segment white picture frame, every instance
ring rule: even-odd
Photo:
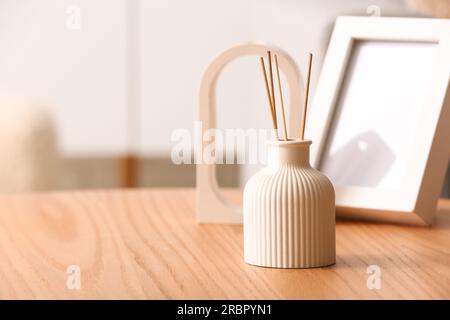
[[[450,65],[450,20],[433,19],[363,17],[339,17],[336,22],[309,112],[305,138],[312,139],[311,164],[332,178],[336,193],[337,216],[343,217],[402,223],[428,225],[433,223],[435,209],[442,187],[450,156],[450,92],[449,87]],[[379,170],[379,177],[371,180],[370,175]],[[372,144],[374,148],[368,156],[363,155]],[[404,114],[388,110],[403,110]],[[363,132],[364,126],[372,129]],[[410,70],[406,63],[413,63]],[[373,93],[373,88],[381,88]],[[365,97],[362,93],[371,93]],[[389,89],[398,86],[394,91]]]

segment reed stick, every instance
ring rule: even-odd
[[[276,137],[278,141],[279,139],[277,127],[276,120],[273,107],[272,100],[270,92],[269,85],[267,77],[266,69],[263,57],[260,57],[261,66],[263,73],[266,91],[269,104],[269,107],[272,120],[273,127],[276,133]]]
[[[278,133],[277,116],[276,105],[274,87],[273,75],[272,60],[272,55],[270,50],[268,51],[267,51],[269,67],[270,86],[271,90],[270,92],[271,94],[272,106],[275,120],[276,126],[276,130]]]
[[[276,72],[280,99],[281,108],[282,118],[283,128],[284,140],[287,141],[288,139],[287,129],[285,115],[284,104],[282,90],[280,77],[279,70],[279,66],[278,61],[276,53],[274,56],[275,60]]]
[[[308,103],[309,93],[310,83],[311,73],[311,69],[313,56],[310,52],[309,54],[307,70],[307,78],[306,82],[305,95],[304,102],[302,119],[301,126],[301,137],[300,135],[301,140],[304,140],[304,136],[306,124],[307,109]]]

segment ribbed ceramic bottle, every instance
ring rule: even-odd
[[[244,258],[247,263],[260,266],[282,268],[306,268],[326,266],[335,263],[335,203],[334,190],[330,181],[321,173],[310,166],[309,161],[309,149],[312,141],[293,141],[268,141],[268,166],[252,176],[245,186],[244,195]]]

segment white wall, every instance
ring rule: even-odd
[[[123,0],[0,0],[0,95],[21,95],[29,97],[49,107],[57,123],[60,145],[65,154],[115,153],[125,148],[125,124],[123,120],[126,112],[125,15]],[[71,14],[65,11],[72,5],[77,5],[81,10],[81,29],[71,29],[65,26]]]
[[[305,64],[307,51],[315,52],[312,93],[318,75],[328,39],[335,17],[339,15],[366,15],[368,5],[379,5],[382,15],[408,15],[402,0],[253,0],[249,1],[229,0],[128,0],[128,5],[125,0],[0,0],[0,92],[20,92],[45,102],[51,109],[57,122],[62,150],[66,153],[122,153],[126,148],[126,108],[129,103],[138,108],[138,135],[132,139],[140,153],[147,155],[168,155],[171,147],[170,136],[173,129],[181,127],[191,128],[196,115],[197,97],[201,74],[206,65],[218,52],[242,41],[263,40],[280,46],[292,55],[302,69]],[[220,80],[218,92],[219,127],[270,127],[262,86],[258,61],[254,59],[244,59],[231,65]],[[67,11],[69,4],[81,7],[81,30],[72,31],[66,27]],[[135,90],[129,87],[130,82],[140,84]],[[129,12],[130,8],[139,12]]]
[[[306,64],[307,52],[313,52],[316,58],[313,73],[313,85],[319,75],[320,67],[335,17],[339,15],[367,15],[366,11],[369,5],[379,5],[382,15],[403,15],[407,13],[402,0],[365,1],[361,0],[254,0],[250,1],[228,0],[195,0],[191,1],[171,0],[169,1],[141,1],[140,25],[141,31],[141,90],[140,100],[142,111],[139,148],[143,153],[152,153],[167,154],[170,150],[170,136],[173,129],[181,127],[192,128],[196,110],[198,89],[202,71],[215,55],[228,47],[240,42],[254,40],[262,40],[282,47],[294,58],[301,68]],[[218,86],[218,122],[220,127],[270,127],[259,67],[258,60],[245,58],[232,64],[225,72]]]

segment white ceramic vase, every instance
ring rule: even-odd
[[[335,203],[334,190],[330,181],[321,173],[310,166],[309,161],[309,149],[312,141],[291,140],[293,141],[268,141],[268,166],[252,176],[245,186],[244,195],[244,254],[245,262],[259,266],[281,268],[306,268],[326,266],[335,263]]]

